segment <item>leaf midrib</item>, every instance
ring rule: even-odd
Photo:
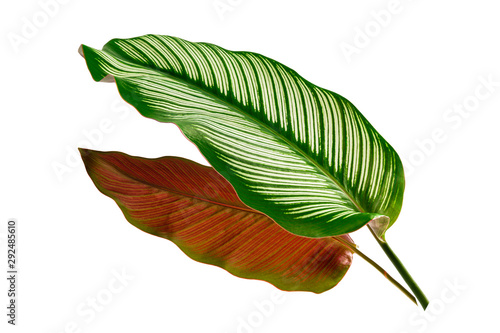
[[[259,215],[266,216],[266,215],[258,211],[254,210],[249,207],[245,208],[240,206],[235,206],[217,201],[211,200],[205,197],[202,197],[195,194],[191,194],[170,188],[159,185],[153,184],[145,180],[138,177],[135,177],[127,173],[118,167],[114,165],[108,161],[103,160],[105,163],[115,170],[124,177],[134,181],[140,184],[143,184],[161,191],[172,193],[176,195],[190,198],[213,204],[236,210],[240,210]]]

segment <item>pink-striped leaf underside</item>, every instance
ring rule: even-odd
[[[333,237],[311,238],[294,235],[281,227],[267,216],[250,208],[241,202],[231,184],[212,168],[178,157],[165,157],[154,159],[134,157],[118,152],[103,152],[81,149],[82,157],[89,175],[98,189],[117,203],[130,223],[145,232],[171,240],[187,255],[197,261],[218,266],[239,277],[266,281],[285,291],[308,291],[320,293],[332,288],[342,279],[352,262],[353,253]],[[338,236],[352,243],[352,239],[348,235]]]

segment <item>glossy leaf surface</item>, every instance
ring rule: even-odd
[[[139,158],[116,152],[100,152],[80,149],[87,171],[97,188],[104,194],[115,200],[129,222],[145,232],[171,240],[192,259],[221,267],[238,277],[265,280],[285,291],[299,290],[319,293],[334,287],[346,273],[352,261],[352,252],[332,238],[308,238],[295,235],[285,230],[265,215],[250,208],[241,202],[230,184],[212,168],[178,157],[166,157],[155,159]],[[342,235],[343,240],[353,243],[349,235]]]
[[[311,84],[288,67],[261,55],[247,52],[232,52],[211,44],[189,42],[175,37],[149,35],[130,39],[114,39],[107,43],[102,51],[85,46],[81,49],[93,78],[97,81],[115,81],[122,97],[145,116],[163,122],[172,122],[178,125],[188,139],[192,141],[214,168],[233,185],[241,200],[247,205],[269,216],[286,229],[296,234],[311,237],[321,237],[351,233],[369,222],[380,237],[395,221],[401,209],[404,187],[404,177],[401,161],[394,150],[348,100],[339,95]]]

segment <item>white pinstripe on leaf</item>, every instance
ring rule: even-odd
[[[268,215],[287,230],[303,236],[324,237],[352,232],[374,219],[382,234],[396,219],[401,208],[404,185],[402,165],[397,154],[349,101],[335,93],[315,86],[284,65],[258,54],[246,52],[232,52],[211,44],[190,42],[169,36],[148,35],[130,39],[115,39],[106,44],[102,51],[83,46],[82,50],[93,78],[98,81],[109,75],[114,77],[121,95],[143,115],[160,121],[176,123],[219,173],[231,182],[243,202],[249,206]]]

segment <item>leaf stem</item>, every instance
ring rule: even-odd
[[[424,310],[428,307],[429,302],[425,295],[404,266],[400,260],[396,255],[384,238],[378,237],[369,224],[367,226],[370,231],[393,264],[416,297]]]
[[[394,285],[401,291],[413,302],[417,304],[415,297],[397,281],[393,278],[381,267],[375,262],[359,250],[358,249],[355,244],[353,244],[345,240],[341,237],[333,237],[342,244],[358,255],[366,261],[381,273]]]

